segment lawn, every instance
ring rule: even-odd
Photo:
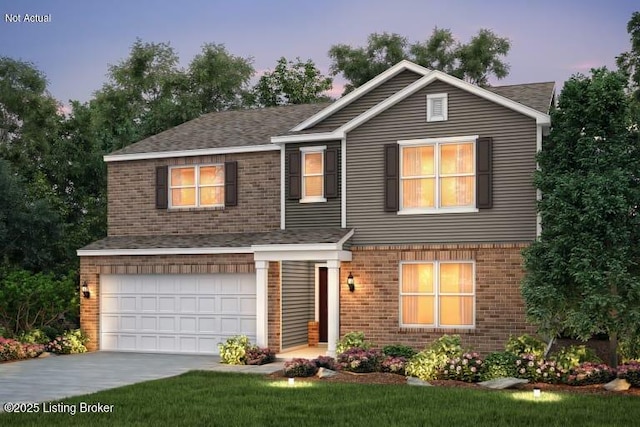
[[[64,403],[79,410],[81,403],[100,403],[113,406],[113,413],[42,413],[44,406],[40,404],[40,414],[0,413],[0,426],[178,426],[348,426],[413,426],[424,425],[447,426],[498,426],[503,425],[526,426],[617,426],[636,425],[640,417],[640,398],[627,396],[610,396],[544,392],[540,398],[534,399],[530,391],[492,391],[437,387],[412,387],[404,385],[388,385],[304,382],[299,381],[292,387],[284,380],[273,381],[261,376],[246,374],[193,371],[177,377],[138,384],[65,400]]]

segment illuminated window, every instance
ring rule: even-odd
[[[474,326],[475,299],[474,268],[473,262],[416,262],[400,263],[400,324],[404,327],[417,327],[466,328]]]
[[[172,167],[170,170],[170,207],[201,207],[224,206],[224,165],[209,165],[181,167]]]

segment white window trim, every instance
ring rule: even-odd
[[[324,181],[325,153],[328,146],[314,146],[312,147],[300,147],[301,157],[301,186],[302,196],[298,203],[318,203],[325,202],[328,200],[323,196],[305,197],[305,176],[322,176],[322,193],[324,196]],[[305,155],[309,153],[320,153],[322,161],[322,170],[321,174],[305,175]]]
[[[448,121],[448,97],[447,93],[440,93],[436,94],[427,94],[427,122]],[[433,104],[432,104],[434,100],[442,100],[443,115],[433,116]]]
[[[405,140],[400,140],[397,142],[400,147],[399,158],[400,156],[399,173],[399,190],[400,208],[396,214],[401,215],[430,214],[457,213],[476,213],[480,211],[476,207],[477,188],[474,188],[472,204],[468,206],[458,207],[438,207],[440,204],[440,188],[439,183],[440,177],[439,170],[440,146],[445,144],[468,143],[473,143],[473,160],[474,172],[468,176],[477,176],[476,166],[477,148],[476,140],[478,139],[479,135],[438,138],[432,138]],[[402,183],[403,179],[403,158],[402,147],[408,147],[427,146],[429,145],[434,146],[434,159],[436,168],[435,173],[435,207],[431,208],[403,208],[403,187]]]
[[[207,167],[223,167],[223,172],[227,173],[224,169],[224,163],[211,163],[213,164],[191,165],[177,165],[169,167],[168,175],[168,205],[169,209],[179,210],[180,209],[205,208],[215,208],[224,207],[224,196],[222,204],[206,205],[202,206],[200,203],[200,168]],[[174,206],[172,202],[172,195],[171,193],[172,189],[185,188],[190,188],[193,186],[172,186],[171,177],[171,171],[175,169],[185,169],[187,168],[194,168],[194,178],[195,198],[196,203],[193,205],[180,205]],[[209,187],[221,187],[224,189],[225,185],[223,180],[223,183],[217,185],[213,184],[204,186],[204,188]]]
[[[475,329],[476,325],[476,264],[474,260],[460,260],[438,261],[401,261],[399,265],[399,286],[398,290],[399,306],[399,326],[402,328],[427,328],[468,330]],[[402,297],[408,295],[427,295],[422,293],[402,293],[402,266],[408,264],[433,264],[434,268],[434,290],[433,294],[434,298],[434,324],[406,324],[402,323],[403,311]],[[442,295],[454,295],[473,296],[472,325],[441,325],[438,323],[439,315],[439,297]],[[440,264],[472,264],[473,292],[470,294],[466,293],[448,294],[440,294],[439,289]]]

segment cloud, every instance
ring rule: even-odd
[[[593,68],[597,68],[603,65],[602,63],[596,60],[588,60],[572,64],[564,68],[570,71],[587,72]]]

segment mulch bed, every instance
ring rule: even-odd
[[[300,378],[296,378],[296,381],[307,382],[333,382],[367,384],[408,384],[405,376],[381,372],[362,374],[354,374],[346,372],[338,372],[336,376],[321,379],[317,377]],[[610,392],[604,389],[601,384],[581,386],[571,386],[563,384],[555,384],[538,383],[534,384],[525,384],[520,390],[531,390],[535,387],[539,388],[543,391],[578,393],[605,395],[623,395],[640,396],[640,388],[633,387],[626,391],[620,392]],[[488,390],[476,384],[450,380],[434,380],[428,382],[433,385],[440,387],[455,387]],[[281,370],[268,375],[267,378],[274,380],[281,380],[286,378]]]

